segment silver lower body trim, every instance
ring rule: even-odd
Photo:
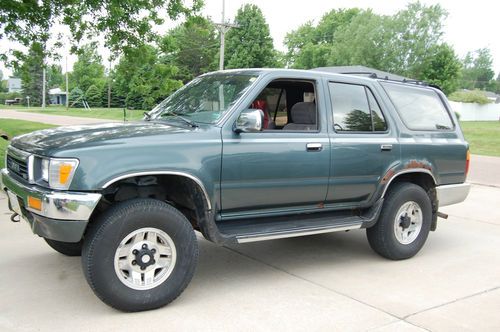
[[[470,189],[470,183],[462,183],[460,184],[444,185],[436,187],[437,196],[439,203],[439,207],[441,207],[459,203],[465,200],[469,193]]]
[[[360,229],[362,225],[361,223],[359,224],[342,226],[336,227],[332,227],[317,229],[303,230],[282,232],[273,234],[252,235],[241,237],[237,237],[237,243],[244,243],[261,241],[279,239],[284,238],[297,237],[318,234],[335,232],[351,230],[356,229]]]

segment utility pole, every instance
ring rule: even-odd
[[[223,0],[222,3],[222,19],[221,23],[216,23],[215,26],[216,26],[220,33],[220,55],[219,70],[223,70],[224,68],[224,62],[225,42],[225,34],[232,28],[237,28],[240,26],[236,24],[231,24],[227,22],[225,22],[225,0]]]
[[[108,80],[108,109],[110,108],[111,104],[111,57],[110,55],[109,62]]]
[[[66,54],[66,61],[65,65],[66,69],[65,75],[66,85],[66,108],[68,111],[69,105],[69,95],[68,72],[68,57]]]
[[[46,106],[46,96],[45,98],[46,92],[46,74],[45,63],[43,68],[42,75],[42,108],[45,108]]]

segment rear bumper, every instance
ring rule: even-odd
[[[462,184],[457,184],[437,186],[436,190],[439,203],[439,207],[441,207],[454,204],[459,203],[465,200],[470,190],[470,183],[460,183]]]
[[[9,199],[9,207],[12,211],[17,213],[24,219],[29,222],[34,233],[50,239],[67,242],[78,242],[81,238],[91,215],[101,198],[101,194],[95,193],[65,192],[58,192],[32,185],[27,185],[20,182],[13,178],[5,168],[0,171],[0,191],[4,193],[8,190],[10,192]],[[28,196],[41,200],[42,204],[41,210],[32,209],[28,205]],[[13,203],[12,200],[18,200]]]

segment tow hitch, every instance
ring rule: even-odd
[[[10,218],[12,222],[20,222],[20,216],[16,213],[14,212],[11,216]]]
[[[438,211],[437,214],[437,216],[444,219],[448,219],[448,214],[443,213]]]

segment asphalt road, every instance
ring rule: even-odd
[[[80,117],[69,116],[59,115],[52,115],[40,113],[25,112],[12,110],[0,109],[0,118],[24,120],[37,122],[55,125],[73,125],[90,124],[108,122],[116,122],[118,121],[103,119],[99,119]]]
[[[198,331],[304,331],[424,331],[500,331],[500,210],[495,209],[500,200],[500,187],[495,187],[500,178],[500,159],[474,156],[469,180],[475,183],[467,200],[460,204],[441,209],[450,215],[448,220],[440,219],[437,231],[432,233],[422,251],[410,260],[396,262],[383,259],[370,250],[363,230],[224,247],[216,246],[199,236],[200,260],[194,279],[181,297],[167,307],[149,312],[124,314],[106,306],[92,293],[83,276],[79,258],[66,257],[50,249],[43,240],[33,235],[26,223],[10,223],[5,196],[0,194],[0,331]]]

